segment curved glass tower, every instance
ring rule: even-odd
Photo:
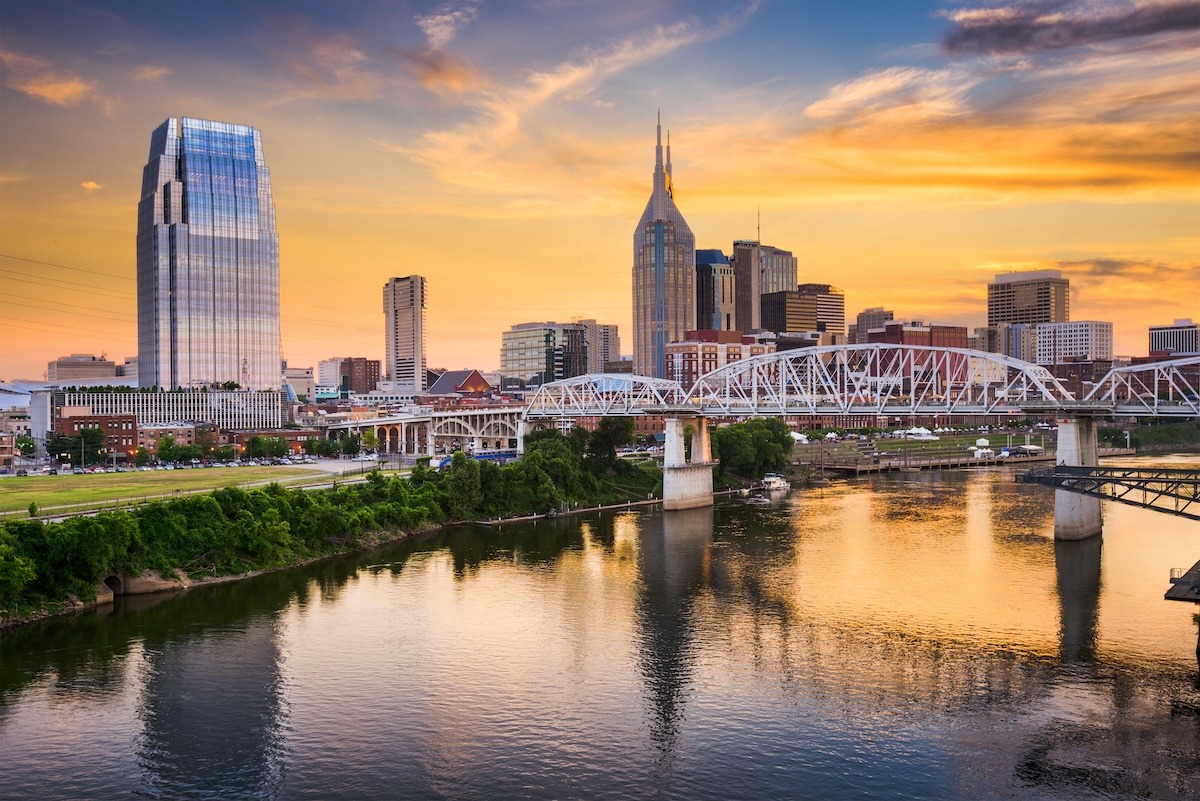
[[[183,117],[166,121],[153,132],[148,163],[144,169],[137,234],[139,384],[167,388],[194,387],[233,382],[249,389],[278,389],[281,379],[279,320],[278,240],[269,174],[264,162],[259,131],[248,126]]]
[[[669,139],[664,162],[660,119],[657,128],[656,158],[652,195],[634,233],[633,295],[634,373],[645,376],[666,377],[665,345],[669,342],[683,340],[686,332],[695,328],[695,238],[673,199]]]

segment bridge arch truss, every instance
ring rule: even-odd
[[[1112,408],[1114,414],[1121,416],[1200,416],[1200,355],[1159,362],[1115,368],[1093,387],[1082,403]]]
[[[671,380],[626,374],[588,374],[544,384],[528,399],[525,417],[532,420],[554,418],[593,416],[633,416],[659,412],[666,408],[680,407],[684,400],[684,391],[679,383]]]

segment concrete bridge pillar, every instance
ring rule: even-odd
[[[526,424],[524,419],[519,419],[517,423],[516,432],[516,450],[518,455],[523,455],[525,451],[525,444]]]
[[[1099,498],[1058,490],[1055,494],[1055,540],[1078,540],[1102,534],[1101,502]],[[1058,421],[1057,464],[1076,467],[1093,467],[1098,466],[1096,421],[1091,417],[1077,417]]]
[[[709,506],[713,504],[711,449],[706,417],[691,417],[667,416],[666,421],[666,431],[664,447],[663,484],[664,510],[678,510]],[[684,432],[688,423],[693,425],[692,458],[689,462],[686,457]]]

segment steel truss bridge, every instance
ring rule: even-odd
[[[1033,470],[1017,476],[1020,482],[1038,484],[1056,489],[1168,513],[1200,521],[1200,471],[1183,469],[1114,467],[1075,467],[1059,465]]]
[[[1200,356],[1115,369],[1079,399],[1043,367],[1005,356],[966,349],[879,344],[816,347],[765,354],[733,362],[701,376],[689,390],[674,381],[623,374],[590,374],[545,384],[528,400],[525,420],[658,414],[716,417],[869,415],[912,416],[1043,414],[1160,417],[1200,417]]]

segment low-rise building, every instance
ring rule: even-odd
[[[1043,323],[1036,327],[1036,361],[1040,366],[1082,361],[1111,362],[1113,358],[1113,323],[1105,321],[1072,321],[1057,323]]]
[[[189,446],[195,444],[196,440],[197,427],[193,424],[187,423],[173,423],[171,424],[139,425],[137,429],[137,447],[143,449],[152,455],[157,453],[159,442],[165,437],[170,437],[177,446]]]
[[[51,382],[114,377],[117,375],[117,367],[115,363],[107,359],[103,355],[99,357],[91,354],[74,354],[67,356],[63,356],[48,363],[47,372],[47,380]]]
[[[667,378],[678,382],[688,389],[699,376],[735,361],[776,351],[774,345],[759,342],[753,337],[734,331],[697,330],[687,332],[687,338],[680,342],[668,343],[665,347]]]
[[[1149,326],[1149,352],[1170,351],[1177,357],[1200,355],[1200,324],[1195,323],[1191,318],[1175,319],[1173,325]]]
[[[15,435],[8,433],[0,433],[0,470],[12,471],[16,454]]]
[[[969,344],[967,328],[963,326],[928,323],[918,320],[892,320],[884,323],[881,327],[868,331],[868,342],[888,344],[959,348],[967,348]]]
[[[67,413],[55,420],[53,430],[57,436],[76,437],[86,430],[97,429],[101,431],[102,437],[101,445],[109,455],[124,459],[132,456],[137,450],[138,429],[136,417],[132,415],[98,415],[83,413]]]

